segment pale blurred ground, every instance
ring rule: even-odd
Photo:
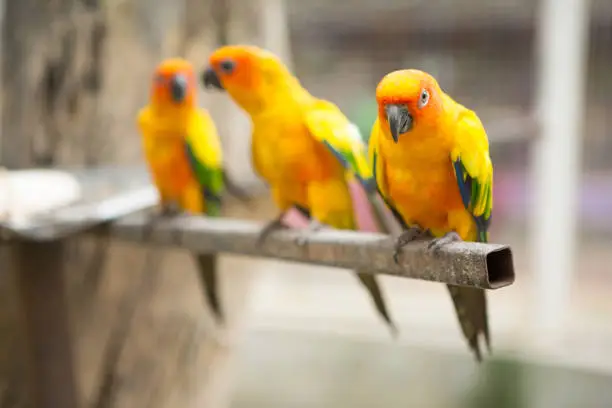
[[[540,407],[568,408],[583,407],[608,407],[612,398],[609,376],[582,370],[563,370],[530,364],[517,365],[516,362],[499,359],[477,371],[464,357],[457,354],[356,339],[340,338],[323,334],[319,335],[264,331],[258,331],[250,336],[238,357],[244,361],[239,368],[239,383],[232,407],[237,408],[296,408],[300,407],[337,408],[361,407],[416,408],[485,408],[534,406],[532,401],[537,400]],[[275,353],[269,354],[260,350],[273,349]]]

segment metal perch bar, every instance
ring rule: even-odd
[[[221,252],[242,255],[265,257],[312,264],[363,270],[367,272],[487,289],[497,289],[514,283],[514,272],[511,248],[505,245],[460,242],[447,245],[436,255],[427,249],[427,241],[414,242],[402,250],[399,266],[393,261],[393,241],[386,235],[334,230],[325,230],[307,234],[300,230],[282,230],[271,234],[260,248],[256,244],[262,228],[261,224],[247,221],[221,218],[213,219],[191,216],[182,216],[156,221],[155,227],[150,227],[148,216],[136,215],[124,218],[113,223],[108,230],[112,237],[120,240],[178,247],[199,253],[216,253]]]

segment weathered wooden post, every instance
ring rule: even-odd
[[[47,408],[58,407],[75,408],[79,407],[75,375],[71,333],[69,326],[67,303],[65,297],[65,287],[64,276],[66,261],[65,255],[66,243],[62,240],[52,242],[34,243],[21,242],[14,243],[12,268],[16,273],[16,280],[18,284],[26,339],[26,349],[28,353],[30,381],[33,393],[30,397],[36,407]]]
[[[0,274],[0,384],[0,405],[8,407],[35,404],[40,407],[113,406],[180,407],[227,406],[231,373],[228,369],[233,349],[215,346],[206,333],[201,334],[203,309],[191,259],[171,251],[156,274],[147,267],[144,248],[138,245],[112,244],[106,253],[102,241],[81,238],[41,244],[23,243],[3,245],[0,262],[19,274]],[[5,0],[2,57],[2,123],[0,163],[10,169],[49,166],[139,162],[141,145],[134,124],[137,109],[145,103],[152,66],[163,57],[182,54],[201,66],[215,43],[215,29],[210,12],[216,1],[130,0],[103,2],[95,0]],[[227,99],[220,95],[204,97],[221,129],[231,173],[239,178],[251,174],[243,141],[249,125],[245,118],[239,126],[226,115],[240,115]],[[261,4],[238,0],[229,2],[230,41],[265,44],[259,39]],[[223,292],[231,317],[241,315],[243,296],[250,284],[238,274],[224,274]],[[38,392],[33,393],[23,388],[26,350],[30,351],[33,384]]]
[[[6,1],[3,25],[2,68],[2,145],[1,164],[11,168],[25,168],[70,162],[85,163],[86,150],[78,143],[88,139],[83,135],[76,139],[75,135],[86,128],[82,125],[92,119],[95,114],[88,102],[95,98],[100,87],[99,56],[104,27],[97,2],[90,2],[82,7],[77,7],[79,2],[67,0],[52,3],[36,0]],[[2,371],[9,388],[5,390],[5,401],[12,406],[20,406],[25,400],[37,407],[78,407],[79,393],[75,376],[74,352],[65,289],[67,241],[60,240],[52,242],[31,243],[22,241],[10,243],[5,249],[3,265],[9,265],[16,286],[8,285],[2,288],[13,296],[1,296],[8,301],[15,300],[19,312],[14,319],[6,315],[1,317],[8,319],[10,330],[0,341],[10,349],[19,344],[19,335],[25,335],[23,353],[16,353],[4,360],[7,367]],[[30,391],[20,395],[15,385],[22,383],[20,366],[28,362]]]

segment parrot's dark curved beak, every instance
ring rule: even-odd
[[[173,101],[177,103],[181,103],[185,98],[187,94],[188,82],[185,76],[181,74],[173,76],[170,82],[170,93]]]
[[[207,67],[203,72],[201,78],[203,84],[205,88],[213,88],[219,90],[224,90],[219,78],[215,71],[211,67]]]
[[[399,136],[404,133],[408,132],[412,128],[413,122],[413,118],[405,105],[400,105],[390,104],[385,106],[385,109],[392,137],[396,144],[399,140]]]

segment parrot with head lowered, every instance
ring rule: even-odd
[[[149,170],[160,197],[160,216],[169,215],[175,212],[176,207],[182,211],[193,214],[202,214],[213,217],[219,215],[221,206],[221,195],[230,183],[236,195],[244,199],[244,194],[231,182],[224,171],[221,146],[215,125],[208,113],[197,106],[197,80],[192,64],[184,59],[175,58],[165,60],[158,65],[152,81],[149,104],[139,111],[137,121],[141,134],[144,153]],[[196,259],[200,276],[205,292],[205,299],[219,322],[224,320],[217,292],[217,279],[214,266],[214,257],[199,254]]]
[[[398,238],[395,245],[395,260],[402,247],[412,240],[431,235],[435,237],[428,246],[435,253],[446,244],[457,240],[487,242],[492,209],[493,168],[489,153],[489,143],[484,127],[476,114],[455,101],[443,91],[432,76],[419,70],[399,70],[384,76],[376,90],[378,116],[373,126],[369,143],[369,156],[379,192],[405,230]],[[485,291],[481,289],[448,285],[462,331],[477,360],[482,360],[479,340],[482,335],[490,352],[490,340]]]
[[[367,150],[358,130],[333,103],[312,96],[289,71],[279,58],[269,51],[252,46],[233,45],[219,48],[210,57],[210,65],[201,76],[205,86],[225,90],[236,103],[250,116],[252,123],[252,135],[251,152],[255,170],[270,185],[273,199],[280,211],[279,216],[265,227],[260,236],[260,245],[270,232],[284,227],[282,220],[288,210],[294,207],[311,220],[308,229],[312,231],[325,226],[341,229],[358,230],[348,183],[355,177],[361,182],[367,192],[376,194],[375,185],[367,159]],[[388,311],[381,289],[374,275],[357,271],[358,278],[368,291],[379,313],[395,335],[396,329]]]

